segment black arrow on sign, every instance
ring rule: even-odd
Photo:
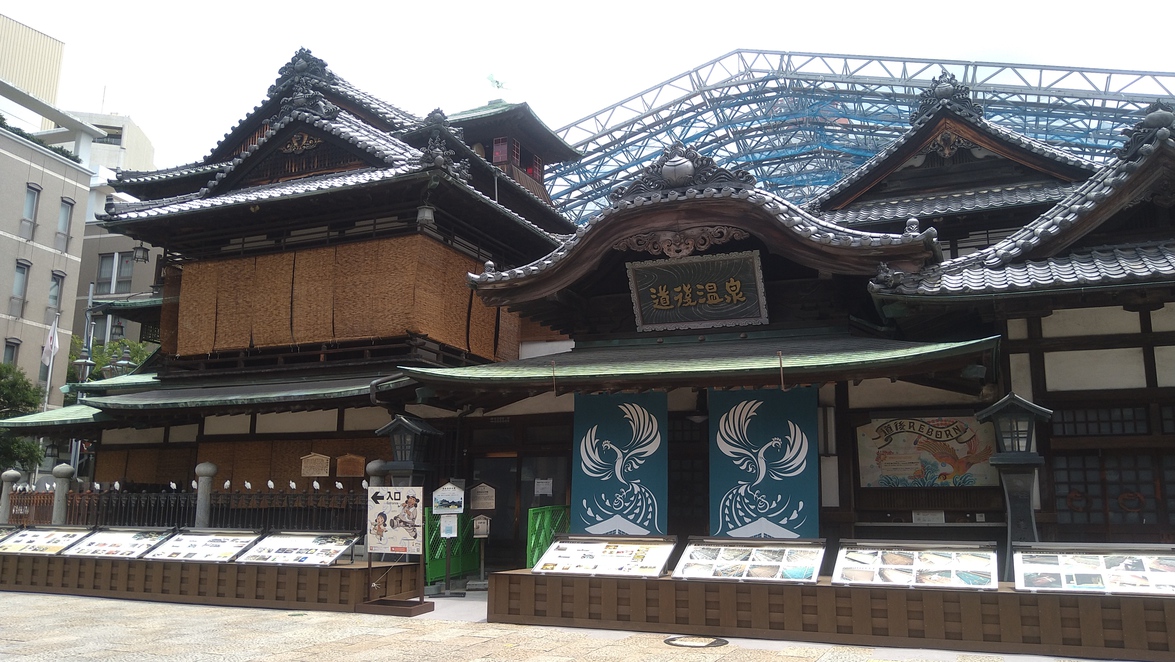
[[[372,501],[378,505],[385,497],[384,493],[376,492],[371,495]]]

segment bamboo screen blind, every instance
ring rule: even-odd
[[[421,234],[270,255],[193,263],[184,266],[176,328],[176,353],[183,356],[289,345],[398,337],[409,333],[422,334],[447,345],[466,349],[484,358],[517,359],[519,317],[487,307],[467,288],[466,273],[481,269],[475,260]]]

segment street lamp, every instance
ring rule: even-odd
[[[989,461],[999,471],[1004,489],[1007,514],[1008,537],[1004,578],[1010,580],[1012,565],[1012,543],[1017,542],[1039,542],[1032,502],[1032,493],[1038,469],[1045,461],[1037,452],[1035,434],[1036,423],[1051,420],[1052,412],[1014,394],[1010,393],[1000,401],[976,414],[978,422],[993,421],[999,450]]]

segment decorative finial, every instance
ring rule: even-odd
[[[750,173],[740,170],[731,171],[716,165],[713,159],[701,155],[691,147],[687,147],[679,141],[664,151],[660,157],[639,173],[632,184],[615,188],[609,196],[614,203],[641,193],[691,187],[700,188],[717,184],[736,189],[754,187],[755,179]]]
[[[289,62],[279,69],[279,76],[277,80],[269,89],[269,96],[273,97],[292,85],[300,83],[312,86],[312,81],[320,81],[332,85],[336,79],[335,75],[330,71],[324,61],[312,55],[308,49],[300,48]]]
[[[1132,160],[1150,154],[1153,150],[1153,142],[1167,140],[1172,135],[1172,127],[1175,122],[1175,109],[1170,105],[1160,100],[1156,100],[1146,108],[1144,118],[1133,127],[1125,129],[1121,132],[1127,137],[1126,143],[1121,148],[1113,150],[1114,155],[1123,160]]]
[[[983,108],[972,100],[970,87],[960,83],[955,76],[944,68],[939,77],[932,79],[930,86],[920,94],[917,107],[911,114],[909,123],[914,124],[925,115],[933,112],[942,105],[951,105],[960,113],[977,118],[983,118]]]

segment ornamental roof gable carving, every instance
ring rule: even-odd
[[[1175,204],[1175,113],[1167,104],[1157,102],[1149,107],[1144,118],[1125,132],[1128,143],[1116,152],[1117,156],[1048,211],[1000,241],[979,251],[907,273],[882,264],[869,289],[876,295],[946,295],[1043,290],[1060,287],[1175,281],[1172,259],[1175,239],[1157,236],[1151,241],[1132,241],[1098,247],[1071,249],[1083,239],[1124,210],[1146,201],[1167,209]]]
[[[1060,149],[1001,127],[984,119],[984,109],[972,99],[970,89],[945,70],[920,96],[919,106],[911,113],[909,129],[862,165],[804,206],[814,214],[846,209],[864,195],[880,186],[887,178],[904,167],[918,164],[931,153],[947,160],[961,151],[970,151],[982,158],[1002,158],[1022,165],[1062,184],[1083,180],[1096,172],[1096,165]]]
[[[573,234],[562,237],[561,245],[549,254],[527,265],[499,271],[491,261],[481,274],[469,274],[469,283],[489,305],[514,304],[556,294],[593,272],[607,256],[616,251],[638,252],[675,258],[711,250],[727,242],[754,237],[764,242],[770,250],[811,267],[833,273],[872,275],[878,262],[889,261],[913,267],[942,259],[934,228],[922,230],[912,218],[904,233],[875,233],[846,228],[820,219],[769,192],[755,187],[751,176],[717,168],[712,161],[679,144],[672,147],[632,182],[613,191],[611,206],[591,218]]]

